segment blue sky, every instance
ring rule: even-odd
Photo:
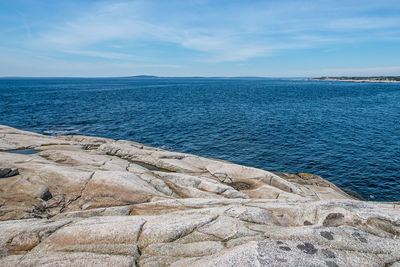
[[[264,76],[275,77],[341,75],[400,75],[400,2],[388,0],[362,1],[323,0],[305,1],[285,0],[263,1],[224,1],[220,0],[166,1],[111,1],[70,0],[66,1],[26,0],[0,0],[0,76],[121,76],[147,74],[166,76]]]

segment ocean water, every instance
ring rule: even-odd
[[[367,200],[390,201],[400,201],[400,84],[387,84],[281,80],[265,79],[202,79],[198,78],[176,79],[136,79],[126,78],[104,79],[74,79],[70,78],[32,79],[4,79],[0,80],[0,124],[50,135],[81,134],[131,140],[170,150],[191,153],[207,157],[218,158],[271,171],[295,173],[304,172],[317,174],[345,189],[354,191]]]

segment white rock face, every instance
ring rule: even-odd
[[[117,205],[124,205],[136,203],[148,202],[154,196],[165,196],[161,192],[157,191],[154,187],[143,180],[138,176],[130,172],[114,171],[95,171],[86,185],[81,196],[81,205],[82,209],[102,207],[111,207]]]
[[[400,264],[400,207],[398,203],[384,203],[364,202],[353,199],[331,183],[317,176],[308,174],[277,174],[258,169],[182,153],[171,152],[133,142],[81,136],[51,137],[19,130],[5,126],[0,127],[0,266],[195,266],[396,266]],[[27,155],[7,152],[16,149],[35,149],[37,153]]]

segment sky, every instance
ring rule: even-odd
[[[0,76],[69,77],[109,77],[139,75],[178,76],[252,76],[275,77],[301,77],[355,75],[363,76],[380,75],[400,75],[400,1],[396,0],[334,0],[315,0],[311,1],[281,0],[260,1],[216,0],[169,1],[147,0],[142,1],[40,0],[0,0]]]

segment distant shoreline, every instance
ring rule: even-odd
[[[6,76],[0,77],[0,80],[5,79],[137,79],[141,80],[174,79],[208,79],[225,80],[223,79],[232,80],[272,80],[295,81],[314,81],[345,82],[368,83],[400,83],[400,76],[384,76],[362,77],[350,77],[346,76],[338,77],[316,77],[312,78],[308,77],[269,77],[247,76],[218,77],[218,76],[203,77],[201,76],[191,76],[183,77],[185,76],[170,77],[147,75],[135,75],[137,76],[97,77],[33,77],[11,76]]]
[[[346,82],[367,83],[400,83],[400,76],[387,77],[383,76],[381,77],[330,77],[310,78],[305,80],[310,81],[334,81]]]

